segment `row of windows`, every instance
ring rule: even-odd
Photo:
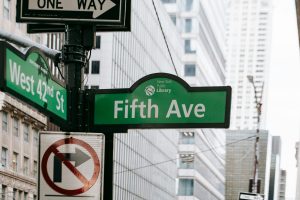
[[[29,200],[29,193],[25,191],[19,190],[15,188],[14,187],[12,193],[8,191],[8,187],[6,185],[2,185],[1,188],[1,199],[4,200],[8,199],[19,200]],[[33,195],[33,200],[36,200],[37,198],[37,196],[35,195]]]
[[[20,135],[20,120],[17,118],[11,118],[12,122],[12,133],[15,137],[19,137]],[[7,134],[9,131],[9,122],[8,113],[4,111],[2,113],[2,130],[3,134]],[[28,143],[30,142],[30,131],[29,124],[25,123],[21,123],[23,124],[23,140]],[[33,141],[34,145],[37,146],[38,144],[38,132],[36,129],[32,129]]]
[[[20,168],[22,173],[25,175],[35,177],[37,176],[38,169],[38,165],[37,161],[34,160],[32,164],[33,164],[32,168],[33,168],[31,173],[30,170],[30,162],[28,157],[24,156],[23,159],[23,164],[21,169],[20,166],[20,157],[18,153],[17,152],[13,152],[11,162],[9,162],[9,151],[7,148],[3,147],[2,146],[1,157],[1,165],[3,168],[7,168],[11,169],[16,172],[19,172]],[[10,163],[10,167],[9,165]]]

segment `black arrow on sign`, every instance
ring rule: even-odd
[[[65,160],[72,161],[76,162],[75,163],[75,167],[77,167],[89,160],[91,157],[79,149],[77,148],[75,148],[75,153],[58,153],[64,156]],[[59,157],[55,156],[54,157],[54,163],[53,168],[54,166],[53,178],[53,182],[62,182],[62,161]]]

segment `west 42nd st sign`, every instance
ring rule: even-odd
[[[191,87],[181,79],[176,76],[169,74],[160,73],[147,76],[138,81],[129,89],[99,90],[91,95],[90,105],[92,105],[90,119],[93,119],[90,127],[92,131],[125,131],[130,128],[228,128],[230,115],[231,87]]]
[[[1,65],[0,70],[0,83],[1,89],[9,93],[30,104],[47,115],[55,122],[59,125],[65,125],[67,120],[67,92],[64,86],[57,80],[52,77],[46,60],[38,49],[34,48],[29,49],[25,55],[21,52],[5,42],[0,42],[0,61]]]

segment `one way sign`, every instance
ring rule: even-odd
[[[130,25],[130,12],[131,0],[17,0],[17,13],[16,22],[39,22],[56,23],[63,24],[68,22],[71,23],[84,23],[107,26],[111,27],[114,26],[127,26],[128,22]]]
[[[253,193],[245,193],[241,192],[239,195],[239,200],[264,200],[264,195]]]
[[[51,132],[40,132],[39,169],[39,181],[38,185],[39,197],[40,200],[54,200],[58,197],[63,200],[74,197],[78,200],[83,200],[87,198],[93,200],[102,200],[102,168],[104,148],[104,136],[101,134],[73,133]]]

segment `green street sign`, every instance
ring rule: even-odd
[[[229,128],[231,92],[231,87],[191,87],[184,81],[178,77],[170,74],[159,73],[146,76],[138,81],[130,89],[114,89],[90,91],[90,116],[91,122],[89,125],[91,131],[99,131],[124,132],[131,128],[215,128]]]
[[[1,41],[0,44],[0,61],[1,65],[0,67],[1,73],[0,78],[1,82],[0,85],[2,90],[11,94],[31,105],[43,113],[50,117],[51,121],[52,121],[59,125],[64,126],[67,120],[67,91],[64,85],[58,80],[51,76],[49,69],[48,63],[41,52],[36,48],[31,48],[24,54],[9,44]]]

